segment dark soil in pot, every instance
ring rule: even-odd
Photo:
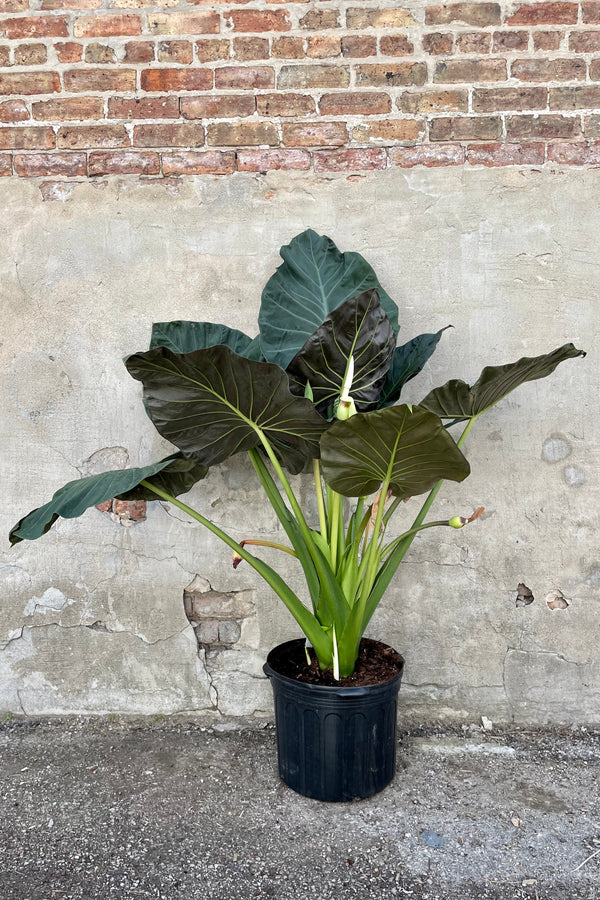
[[[390,680],[402,672],[404,660],[393,648],[372,639],[363,638],[360,645],[359,654],[355,670],[351,675],[335,680],[331,669],[321,670],[313,650],[309,650],[312,661],[308,666],[303,643],[293,648],[288,648],[290,644],[285,644],[286,652],[277,654],[270,663],[281,675],[306,683],[337,687],[379,684]]]

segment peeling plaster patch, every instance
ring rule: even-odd
[[[530,605],[535,599],[533,594],[529,587],[528,587],[523,583],[519,583],[517,589],[517,595],[515,604],[517,608],[524,607]]]
[[[126,448],[121,446],[113,446],[98,450],[82,462],[78,468],[83,476],[96,475],[114,469],[122,469],[127,467],[129,463],[129,454]]]
[[[544,443],[542,449],[542,459],[547,462],[552,464],[560,461],[566,458],[571,454],[572,450],[571,446],[568,441],[559,435],[551,435]]]
[[[29,600],[24,610],[24,616],[32,616],[38,613],[46,614],[49,611],[62,611],[66,605],[70,605],[74,601],[66,597],[61,591],[53,587],[49,587],[41,597],[34,597]]]
[[[0,651],[5,650],[9,644],[16,640],[19,640],[23,635],[23,627],[11,630],[8,634],[6,640],[0,642]]]
[[[548,608],[555,611],[557,609],[562,610],[566,609],[570,604],[569,602],[560,589],[554,589],[547,594],[545,598]]]
[[[586,477],[585,473],[581,468],[574,466],[569,466],[564,469],[563,473],[565,481],[569,486],[576,487],[583,485],[586,481]]]
[[[41,196],[43,201],[56,201],[65,202],[69,200],[77,184],[68,182],[44,182],[40,187]]]

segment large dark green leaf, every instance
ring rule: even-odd
[[[340,395],[350,358],[354,357],[354,375],[351,388],[351,395],[359,410],[364,411],[376,405],[394,351],[395,337],[390,321],[382,307],[377,292],[370,290],[346,301],[330,314],[308,340],[300,352],[294,357],[287,370],[293,392],[303,396],[307,380],[312,390],[315,404],[320,412],[324,412]]]
[[[152,329],[150,349],[163,346],[175,353],[183,354],[221,344],[227,346],[235,352],[247,358],[256,359],[260,358],[259,338],[253,339],[236,329],[218,323],[177,320],[178,321],[153,323]]]
[[[435,350],[443,332],[451,326],[447,326],[436,333],[424,333],[417,336],[402,346],[395,349],[383,388],[378,406],[382,408],[393,404],[399,399],[404,385],[418,374]]]
[[[438,417],[418,406],[412,407],[403,404],[383,410],[357,414],[348,420],[334,423],[321,440],[322,471],[326,482],[336,491],[346,496],[366,496],[378,490],[386,478],[390,477],[390,488],[394,496],[403,498],[420,494],[431,489],[439,479],[463,480],[470,472],[469,464]]]
[[[265,359],[286,368],[308,339],[324,321],[328,314],[346,300],[369,289],[376,289],[396,335],[398,330],[398,311],[396,305],[382,288],[373,269],[360,254],[353,252],[341,253],[332,240],[309,229],[294,238],[289,245],[282,247],[280,252],[284,262],[269,280],[263,291],[259,320],[261,347]]]
[[[199,480],[205,476],[208,470],[204,467],[182,458],[181,454],[175,454],[156,463],[145,467],[109,471],[70,482],[57,491],[47,504],[32,511],[15,525],[8,536],[12,545],[25,539],[32,540],[44,535],[59,517],[75,518],[91,507],[113,498],[124,499],[158,499],[156,495],[139,483],[144,480],[155,484],[174,496],[186,492]]]
[[[421,405],[443,418],[462,420],[476,417],[525,382],[542,378],[552,373],[559,364],[568,359],[587,355],[579,350],[570,342],[549,353],[532,358],[524,357],[513,363],[501,366],[485,367],[476,383],[471,387],[462,380],[451,380],[445,385],[432,391],[421,401]]]
[[[130,356],[125,363],[131,375],[144,384],[144,397],[149,415],[159,432],[183,451],[186,456],[208,466],[221,462],[236,453],[262,445],[261,434],[267,437],[279,459],[293,473],[301,472],[306,461],[319,455],[319,439],[328,423],[316,412],[312,402],[291,395],[287,374],[276,365],[245,359],[224,346],[219,345],[180,356],[163,347]]]

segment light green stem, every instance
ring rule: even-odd
[[[321,477],[320,464],[318,459],[313,459],[313,470],[317,502],[321,535],[326,542],[328,538],[328,529],[327,518],[323,494],[323,489]]]

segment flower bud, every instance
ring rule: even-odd
[[[350,397],[347,399],[340,399],[336,408],[336,418],[339,420],[344,421],[350,418],[356,414],[357,410],[353,399]]]
[[[466,524],[468,520],[461,516],[454,516],[448,521],[448,525],[452,527],[457,529],[461,528]]]

